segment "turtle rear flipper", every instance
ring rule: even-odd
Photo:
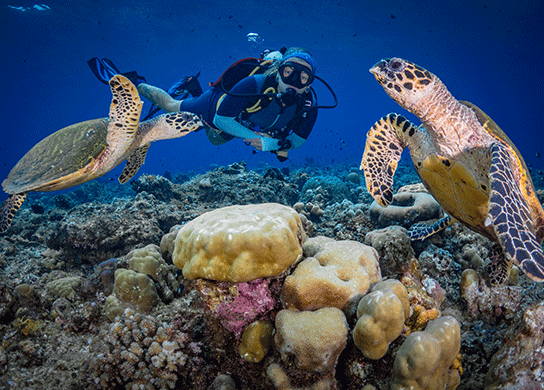
[[[22,192],[24,193],[12,194],[5,201],[0,209],[0,234],[5,232],[9,228],[14,217],[16,213],[19,209],[27,197],[28,192]]]
[[[496,286],[504,284],[507,280],[509,276],[512,264],[512,262],[503,250],[500,244],[495,243],[492,247],[489,254],[491,261],[487,267],[484,272],[484,276],[488,282],[492,286]]]
[[[124,184],[134,176],[145,161],[146,155],[149,148],[151,144],[147,144],[134,150],[127,158],[126,164],[121,174],[118,179],[121,184]]]
[[[423,240],[443,230],[447,227],[458,221],[450,216],[446,216],[431,224],[421,223],[417,223],[411,226],[408,231],[408,234],[411,241]]]
[[[492,225],[506,256],[507,260],[511,260],[518,264],[529,277],[536,281],[544,281],[544,254],[534,232],[534,225],[530,210],[520,189],[515,179],[509,164],[510,158],[507,147],[501,143],[494,143],[491,147],[491,164],[490,173],[491,191],[489,203],[488,217],[485,222],[486,226]]]
[[[405,138],[412,136],[419,128],[402,116],[394,113],[390,113],[376,122],[367,134],[365,149],[360,168],[364,170],[365,179],[368,191],[381,206],[387,206],[392,203],[393,195],[393,177],[403,150],[406,146]]]

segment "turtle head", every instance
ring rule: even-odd
[[[439,79],[430,72],[423,68],[409,61],[399,58],[382,59],[369,70],[375,77],[392,99],[393,99],[401,106],[411,111],[417,108],[421,99],[433,93],[438,83],[442,84]]]

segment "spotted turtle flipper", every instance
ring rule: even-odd
[[[511,159],[505,145],[497,142],[491,145],[490,149],[492,161],[490,171],[491,192],[490,196],[488,216],[485,222],[486,226],[492,225],[497,236],[499,242],[505,253],[507,261],[514,261],[532,279],[536,281],[544,281],[544,254],[534,232],[534,226],[529,207],[515,179],[509,164]]]
[[[407,146],[405,141],[406,137],[410,137],[416,132],[421,131],[418,127],[401,115],[390,113],[379,120],[374,124],[367,134],[365,149],[360,167],[364,172],[367,187],[368,191],[381,206],[387,206],[392,203],[393,195],[393,177],[403,150]]]

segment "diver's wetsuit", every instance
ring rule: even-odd
[[[289,122],[294,119],[297,109],[297,104],[282,108],[277,99],[273,99],[267,106],[255,112],[243,117],[244,126],[248,127],[248,132],[233,131],[233,134],[224,134],[230,132],[222,128],[221,136],[227,140],[237,137],[244,138],[256,138],[252,130],[257,126],[259,132],[267,133],[275,139],[288,139],[290,146],[282,150],[295,149],[302,145],[309,135],[317,118],[317,110],[313,109],[305,111],[300,110],[301,119],[288,126]],[[181,101],[180,111],[187,111],[197,114],[207,125],[217,128],[217,121],[235,118],[240,121],[241,113],[248,107],[255,103],[256,98],[251,96],[240,96],[226,95],[221,102],[217,110],[217,103],[224,93],[218,88],[211,88],[197,98],[188,98]],[[233,87],[230,92],[237,95],[261,93],[261,87],[266,79],[266,75],[255,75],[244,78]],[[279,150],[280,146],[272,146],[267,150]]]

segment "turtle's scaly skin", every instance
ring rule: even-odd
[[[403,149],[408,146],[416,170],[425,186],[450,216],[463,223],[473,230],[499,243],[502,250],[498,255],[498,270],[491,275],[494,283],[500,283],[507,277],[509,265],[513,261],[519,265],[529,277],[537,281],[544,281],[544,254],[540,245],[544,236],[544,212],[538,200],[526,166],[518,150],[499,127],[482,111],[471,103],[457,101],[438,78],[428,71],[408,61],[396,58],[380,61],[371,70],[378,81],[395,101],[418,117],[424,125],[420,127],[415,125],[399,114],[390,114],[380,119],[369,131],[361,167],[364,171],[368,190],[378,203],[385,207],[391,203],[393,176]]]

